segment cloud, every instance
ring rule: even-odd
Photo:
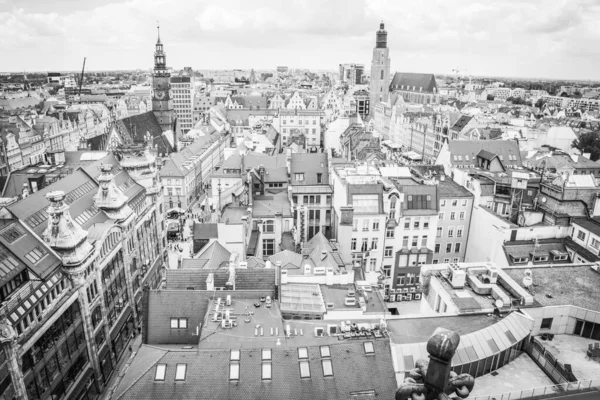
[[[600,55],[597,43],[600,38],[600,0],[564,0],[550,3],[539,0],[505,0],[501,2],[482,0],[285,0],[221,0],[215,3],[204,0],[179,0],[175,5],[167,0],[130,0],[111,2],[94,0],[73,9],[71,0],[56,1],[53,7],[34,7],[36,0],[20,0],[18,9],[0,1],[0,51],[3,55],[2,70],[77,69],[85,55],[92,69],[151,68],[158,18],[169,65],[179,68],[189,65],[195,68],[273,68],[278,64],[319,69],[335,70],[340,62],[359,62],[369,66],[377,28],[382,19],[386,25],[393,70],[445,72],[457,67],[474,74],[563,76],[600,78],[600,73],[594,66]]]

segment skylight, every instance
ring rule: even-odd
[[[321,357],[330,357],[330,350],[329,346],[321,346],[320,349]]]
[[[374,349],[373,342],[369,341],[368,342],[364,342],[363,344],[365,352],[365,354],[373,354],[375,353]]]
[[[301,359],[307,359],[308,357],[308,349],[304,347],[300,347],[302,348],[298,348],[298,358]]]
[[[267,360],[271,360],[272,358],[271,349],[263,349],[262,352],[262,359],[263,361]]]
[[[309,362],[307,361],[300,361],[300,377],[303,378],[309,378],[311,377],[310,373],[310,369]]]
[[[158,364],[156,367],[155,376],[155,380],[158,381],[163,381],[165,380],[166,368],[166,364]]]
[[[239,361],[240,359],[240,350],[234,349],[230,351],[230,360],[233,361]]]
[[[231,363],[230,366],[229,379],[232,380],[239,380],[240,374],[240,368],[239,363]]]
[[[333,376],[333,374],[332,361],[329,359],[324,359],[323,361],[322,359],[323,375],[324,377]]]
[[[272,379],[272,364],[269,362],[264,362],[266,363],[262,363],[262,379],[264,380],[268,380]]]
[[[177,364],[176,367],[175,381],[181,381],[185,380],[186,376],[186,374],[187,364]]]

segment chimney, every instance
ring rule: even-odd
[[[228,280],[226,284],[226,289],[229,290],[235,290],[235,283],[236,273],[235,266],[230,263],[229,268],[229,276]]]
[[[261,164],[259,168],[259,173],[261,181],[261,191],[260,189],[261,195],[263,195],[265,194],[265,169],[263,165]]]
[[[93,250],[92,246],[87,240],[87,231],[83,230],[70,216],[69,207],[64,201],[66,194],[62,191],[54,191],[46,194],[46,197],[51,203],[47,210],[49,217],[47,228],[43,231],[42,236],[45,242],[62,257],[63,267],[68,270],[81,264],[89,257]]]
[[[214,273],[209,273],[206,279],[206,290],[209,291],[214,291]]]

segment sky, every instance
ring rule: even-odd
[[[279,65],[317,70],[337,70],[340,63],[362,63],[369,70],[377,30],[381,21],[386,23],[392,71],[452,74],[457,68],[462,76],[481,75],[600,80],[600,0],[478,0],[234,0],[0,0],[0,71],[49,71],[80,70],[84,56],[87,70],[152,69],[158,19],[169,66],[178,69],[189,66],[195,69],[274,69]]]

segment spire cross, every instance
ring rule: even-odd
[[[158,42],[160,42],[160,31],[159,22],[157,19],[157,28],[158,38]]]

